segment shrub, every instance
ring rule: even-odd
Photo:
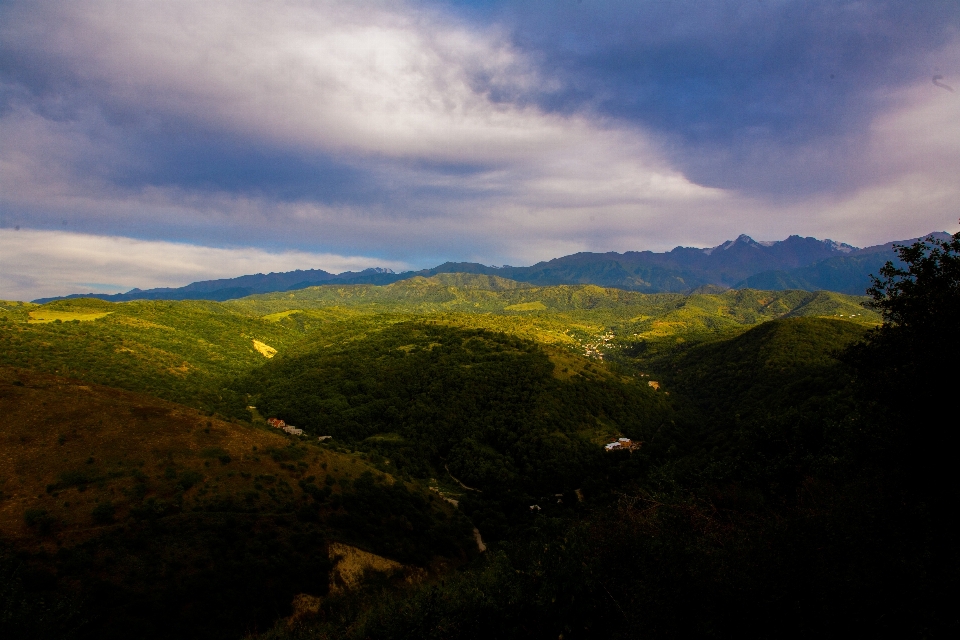
[[[48,534],[52,529],[57,520],[49,515],[47,511],[43,509],[27,509],[24,513],[24,522],[29,528],[33,529],[42,534]]]
[[[196,471],[188,470],[181,473],[178,485],[182,490],[186,491],[202,481],[203,479],[203,475]]]
[[[92,511],[92,516],[95,523],[102,524],[108,524],[113,522],[116,510],[116,507],[109,501],[98,504]]]

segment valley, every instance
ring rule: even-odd
[[[807,544],[824,544],[829,531],[872,532],[881,546],[835,547],[858,577],[888,538],[871,530],[869,512],[884,503],[860,484],[846,425],[859,423],[856,378],[839,355],[882,323],[863,298],[830,292],[733,290],[649,294],[587,285],[540,286],[482,274],[445,273],[379,285],[322,285],[225,301],[108,301],[78,298],[43,303],[0,302],[0,411],[4,417],[0,466],[0,566],[6,585],[2,602],[6,624],[33,637],[149,637],[260,638],[405,637],[489,637],[598,637],[635,624],[657,636],[694,633],[749,617],[761,622],[783,616],[791,599],[840,587],[829,566],[805,561]],[[872,610],[860,593],[837,601]],[[834,620],[831,607],[818,600],[822,620]],[[303,430],[273,428],[268,417]]]

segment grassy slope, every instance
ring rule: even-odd
[[[54,597],[77,592],[85,602],[86,632],[102,637],[123,636],[138,628],[150,633],[211,637],[236,637],[253,625],[267,626],[287,609],[295,592],[325,593],[327,582],[327,540],[341,540],[405,562],[428,564],[436,554],[457,558],[471,549],[470,528],[446,503],[417,486],[396,482],[383,464],[375,466],[360,456],[306,444],[272,430],[208,417],[194,410],[146,396],[54,376],[0,367],[0,412],[5,416],[0,461],[0,546],[24,560],[31,588]]]
[[[103,313],[108,315],[86,321],[49,322],[9,321],[0,324],[0,364],[4,364],[76,377],[93,382],[149,393],[167,399],[208,409],[221,408],[223,391],[231,379],[262,362],[266,358],[254,349],[253,339],[281,350],[301,336],[301,329],[237,314],[216,303],[196,302],[146,302],[112,303],[79,298],[30,308],[34,316],[54,314],[88,317]]]

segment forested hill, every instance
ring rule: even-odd
[[[483,274],[445,273],[378,286],[332,284],[223,302],[62,300],[46,304],[0,303],[0,616],[0,636],[15,638],[256,638],[260,640],[413,638],[833,637],[837,636],[956,637],[960,538],[953,523],[960,487],[955,475],[954,380],[942,368],[960,357],[955,320],[960,311],[960,239],[918,244],[898,252],[904,267],[884,266],[867,299],[830,292],[734,290],[647,294],[591,285],[540,286]]]
[[[434,268],[400,273],[378,268],[333,274],[320,270],[248,275],[235,278],[195,282],[180,288],[137,289],[117,294],[74,294],[60,298],[43,298],[35,302],[42,303],[64,298],[93,297],[116,302],[145,299],[162,300],[231,300],[255,294],[294,290],[325,284],[359,284],[384,285],[415,277],[429,277],[446,273],[489,275],[542,286],[566,284],[589,284],[647,293],[667,292],[687,293],[709,285],[736,288],[826,290],[862,295],[869,284],[869,276],[887,261],[897,259],[892,243],[861,249],[833,241],[795,235],[778,242],[758,242],[743,234],[736,239],[708,249],[678,247],[668,252],[630,251],[623,253],[579,253],[524,267],[505,266],[497,267],[465,262],[447,262]],[[932,235],[943,238],[948,236],[941,232]]]

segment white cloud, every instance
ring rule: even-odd
[[[660,203],[714,202],[721,193],[694,184],[668,165],[640,129],[579,115],[552,115],[518,100],[494,100],[491,92],[515,98],[548,82],[494,30],[473,31],[434,12],[413,10],[404,4],[303,2],[256,3],[134,2],[83,1],[67,4],[30,3],[8,12],[4,37],[9,46],[65,69],[100,102],[64,120],[49,120],[30,105],[20,105],[0,118],[0,211],[8,212],[6,225],[47,226],[62,218],[81,230],[156,237],[161,220],[169,235],[209,243],[210,229],[225,229],[230,241],[255,244],[266,235],[295,244],[371,251],[371,241],[397,256],[417,248],[454,257],[465,248],[516,261],[533,254],[538,235],[552,236],[563,228],[577,235],[563,241],[587,247],[587,227],[610,225],[629,207],[632,220],[649,219]],[[289,203],[189,187],[117,186],[110,173],[145,161],[124,144],[123,126],[158,116],[173,117],[261,144],[277,145],[294,153],[335,153],[340,160],[370,169],[386,204],[335,206],[319,201]],[[428,167],[452,162],[487,168],[453,176]],[[492,236],[528,233],[521,248],[517,238]],[[505,210],[519,219],[503,220]],[[548,227],[534,229],[534,219]]]
[[[11,227],[40,228],[61,227],[98,237],[121,236],[106,255],[122,255],[130,236],[186,240],[196,245],[294,247],[311,255],[376,255],[423,268],[447,259],[522,264],[577,251],[668,249],[680,243],[711,247],[742,232],[772,240],[796,233],[865,244],[949,227],[956,219],[960,157],[960,98],[925,81],[890,99],[891,108],[874,122],[860,161],[872,178],[859,191],[775,201],[695,184],[665,161],[657,142],[637,125],[600,119],[589,113],[549,114],[523,99],[528,92],[550,82],[495,29],[470,28],[441,14],[394,2],[117,2],[80,0],[70,3],[30,2],[2,10],[0,32],[5,47],[65,80],[62,85],[64,113],[23,96],[0,116],[0,226]],[[294,155],[324,154],[365,171],[376,198],[345,204],[315,196],[283,201],[263,195],[188,184],[141,184],[116,178],[127,168],[151,163],[150,149],[137,149],[126,134],[173,124],[215,133],[253,148],[264,146]],[[191,280],[279,269],[265,251],[224,249],[253,259],[222,260],[222,271],[182,270],[175,260],[114,269],[109,262],[44,271],[44,258],[21,268],[22,292],[49,279],[60,294],[69,283],[105,281],[103,273],[125,273],[122,287],[182,284]],[[476,168],[456,175],[436,166],[459,162]]]
[[[89,0],[67,3],[36,3],[11,13],[3,36],[13,47],[57,62],[116,107],[185,116],[221,130],[231,130],[288,146],[398,157],[478,162],[526,159],[541,152],[566,148],[590,134],[590,127],[563,117],[546,115],[535,108],[490,100],[489,89],[513,96],[544,84],[528,63],[496,32],[477,33],[422,8],[416,12],[400,3],[354,2],[230,2],[202,3],[180,0],[164,2],[120,2]]]
[[[0,299],[26,300],[72,293],[115,293],[136,287],[147,288],[184,285],[194,281],[233,277],[244,274],[290,271],[297,269],[322,269],[330,272],[355,271],[374,266],[405,270],[408,266],[402,262],[361,257],[291,251],[273,252],[247,247],[224,249],[169,242],[147,241],[121,237],[109,237],[54,231],[0,229]]]

